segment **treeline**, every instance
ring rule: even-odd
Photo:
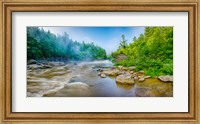
[[[52,33],[49,31],[45,31],[41,28],[35,27],[27,27],[27,59],[34,59],[39,60],[37,59],[44,60],[66,60],[64,61],[73,60],[88,60],[101,59],[105,59],[106,57],[106,51],[102,48],[93,44],[94,43],[85,43],[84,41],[81,43],[73,40],[69,38],[69,36],[66,32],[62,35],[56,35]]]
[[[117,62],[116,61],[116,65],[131,66],[136,66],[136,71],[144,70],[145,74],[153,76],[166,75],[173,75],[173,27],[146,27],[145,30],[144,34],[141,34],[138,38],[134,37],[133,42],[128,45],[127,44],[127,39],[126,41],[124,35],[122,35],[122,40],[120,44],[119,49],[111,54],[116,60],[118,56],[122,54],[127,56],[127,58],[121,61]]]

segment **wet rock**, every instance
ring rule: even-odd
[[[97,69],[97,71],[102,72],[103,70],[104,69],[101,68]]]
[[[103,78],[106,78],[106,75],[105,74],[101,74],[99,75]]]
[[[141,82],[145,81],[145,77],[143,76],[139,78],[138,81]]]
[[[53,67],[49,65],[45,65],[40,63],[41,64],[35,64],[27,65],[27,68],[30,69],[44,69],[51,68]]]
[[[63,62],[48,62],[48,65],[53,66],[64,66],[66,64]]]
[[[151,78],[151,76],[145,76],[145,79]]]
[[[83,97],[91,96],[92,93],[89,85],[85,83],[81,82],[72,82],[74,83],[69,83],[65,84],[64,88],[63,88],[55,93],[47,94],[44,95],[47,96],[56,96],[60,97],[73,96],[71,97],[75,96],[78,97],[85,96]]]
[[[41,63],[36,63],[39,65],[44,65]]]
[[[52,66],[48,65],[43,65],[44,68],[52,68]]]
[[[144,76],[144,71],[141,71],[137,72],[137,75],[140,76]]]
[[[137,74],[135,73],[132,74],[133,77],[137,77]]]
[[[173,76],[171,75],[168,75],[164,76],[160,76],[157,78],[164,82],[173,82]]]
[[[121,71],[120,74],[126,74],[126,72],[125,71]]]
[[[54,72],[63,71],[67,71],[69,69],[65,66],[60,66],[62,67],[55,67],[50,70]]]
[[[132,79],[132,75],[128,74],[124,74],[120,75],[116,77],[116,81],[117,83],[128,84],[134,84],[135,83],[133,77]]]
[[[115,69],[116,70],[105,70],[101,73],[103,73],[109,76],[116,76],[120,74],[120,71]]]
[[[27,63],[28,65],[33,64],[37,64],[37,61],[33,59],[31,59],[27,61]]]
[[[27,68],[30,69],[37,69],[43,67],[41,65],[33,64],[29,65],[27,65]]]
[[[134,80],[138,80],[138,77],[136,76],[135,75]]]
[[[119,69],[122,70],[123,66],[118,66]]]
[[[122,67],[122,70],[127,71],[129,69],[126,67]]]

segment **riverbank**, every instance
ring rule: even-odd
[[[107,60],[103,61],[79,62],[64,63],[62,62],[47,62],[43,63],[33,62],[27,66],[27,96],[32,97],[36,96],[41,97],[41,96],[56,97],[76,96],[109,97],[125,97],[129,96],[138,97],[147,97],[154,96],[152,97],[161,96],[168,97],[173,96],[173,82],[171,81],[164,82],[157,78],[153,78],[147,75],[145,75],[143,71],[137,72],[134,71],[134,67],[113,66],[113,63]]]

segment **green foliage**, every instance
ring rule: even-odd
[[[141,34],[138,38],[134,37],[133,42],[124,48],[121,48],[111,54],[116,59],[119,54],[125,54],[128,58],[119,62],[116,63],[116,65],[131,66],[136,66],[136,71],[140,71],[141,70],[145,71],[145,74],[153,76],[166,75],[168,74],[171,75],[173,74],[173,28],[171,27],[146,27],[145,30],[144,34]]]
[[[107,58],[109,60],[113,62],[116,60],[114,59],[116,58],[112,57],[112,55],[108,55]]]
[[[102,48],[93,44],[94,43],[85,43],[84,41],[81,43],[70,39],[67,33],[64,33],[64,35],[57,35],[53,34],[49,31],[45,32],[44,30],[37,27],[28,27],[27,30],[27,59],[42,59],[65,60],[87,60],[102,59],[106,59],[106,51]]]
[[[125,40],[125,37],[123,33],[122,38],[122,42],[121,40],[119,48],[124,48],[122,49],[126,48],[127,44],[127,40]]]

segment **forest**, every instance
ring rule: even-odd
[[[173,75],[173,27],[145,27],[144,34],[140,34],[140,35],[137,39],[135,36],[130,44],[128,44],[124,34],[122,35],[122,39],[117,50],[111,53],[111,55],[106,56],[106,50],[101,47],[96,45],[92,41],[92,43],[79,42],[69,38],[69,36],[66,32],[62,35],[57,34],[57,36],[49,31],[44,31],[44,28],[34,27],[27,27],[27,60],[33,59],[37,60],[66,61],[89,61],[96,60],[111,59],[113,63],[117,66],[121,65],[127,67],[132,66],[136,66],[135,71],[144,71],[146,75],[154,76],[165,75]],[[120,54],[125,56],[124,60],[118,61]]]
[[[51,31],[46,31],[45,32],[43,28],[35,27],[27,27],[27,60],[33,59],[38,60],[51,60],[55,61],[59,60],[66,61],[74,61],[89,60],[93,60],[106,59],[106,50],[96,45],[95,46],[93,42],[91,43],[85,43],[84,41],[80,42],[74,40],[69,38],[69,36],[66,32],[62,35],[56,35],[50,32]]]
[[[120,43],[119,48],[108,57],[111,59],[115,62],[115,65],[120,65],[128,67],[131,66],[136,66],[136,71],[144,70],[142,71],[144,71],[146,75],[156,76],[163,75],[173,75],[173,27],[146,27],[143,35],[142,33],[138,38],[134,37],[132,42],[129,44],[127,44],[127,40],[126,40],[124,35],[122,35],[122,39]],[[119,55],[125,55],[126,57],[125,59],[121,61],[117,61],[117,59]]]
[[[93,27],[93,30],[88,30],[84,27],[77,27],[82,32],[74,31],[75,38],[74,36],[72,40],[73,33],[68,30],[66,33],[68,27],[64,27],[60,30],[52,27],[48,29],[40,27],[27,27],[27,96],[30,97],[172,97],[173,95],[173,27],[141,27],[142,31],[135,27],[128,27],[130,30],[122,30],[124,27],[103,27],[100,32],[98,28]],[[94,39],[89,44],[88,41],[81,41],[87,35],[88,39]],[[62,31],[63,35],[51,33]],[[102,46],[97,46],[98,42]],[[77,41],[73,39],[81,39]],[[119,34],[115,32],[120,31]],[[137,33],[139,36],[135,37]],[[110,46],[108,42],[112,43]]]

